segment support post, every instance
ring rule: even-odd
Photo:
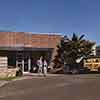
[[[28,68],[30,72],[31,66],[31,60],[29,56],[28,63]]]
[[[24,73],[24,58],[22,61],[22,70]]]

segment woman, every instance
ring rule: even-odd
[[[47,73],[47,63],[45,59],[41,56],[39,60],[38,59],[37,64],[39,68],[38,72],[41,74],[42,73],[45,77]]]
[[[42,59],[42,72],[45,77],[47,73],[47,61],[44,59]]]
[[[39,60],[37,60],[38,72],[40,75],[42,72],[42,61],[43,57],[41,56]]]

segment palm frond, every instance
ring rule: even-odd
[[[79,39],[80,40],[82,40],[83,39],[85,35],[84,34],[80,36]]]
[[[73,32],[72,41],[77,41],[78,40],[78,36],[74,33]]]

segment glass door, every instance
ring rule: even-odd
[[[17,52],[16,57],[16,66],[21,68],[23,72],[29,72],[31,67],[31,62],[30,55],[28,53],[24,52]]]
[[[23,69],[24,63],[23,56],[23,52],[19,51],[16,53],[16,67],[19,67],[22,71]]]
[[[28,61],[28,57],[26,57],[28,56],[24,57],[24,72],[29,72],[29,68]]]

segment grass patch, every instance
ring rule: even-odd
[[[9,81],[13,80],[14,79],[19,78],[17,77],[0,77],[0,80]]]

